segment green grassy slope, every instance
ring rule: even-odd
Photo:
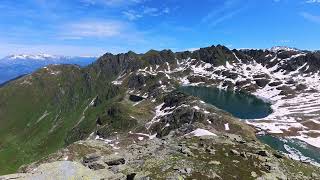
[[[31,75],[19,79],[8,84],[0,89],[0,170],[0,174],[12,173],[23,164],[32,162],[63,147],[67,144],[87,136],[94,130],[95,126],[96,114],[100,112],[103,106],[118,96],[122,92],[107,82],[89,81],[87,77],[89,75],[84,70],[74,66],[51,66],[46,69],[41,69]],[[90,104],[97,96],[100,97],[100,105],[96,105]],[[96,91],[98,84],[102,90],[104,91]],[[71,133],[73,128],[75,133]]]

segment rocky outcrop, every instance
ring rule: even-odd
[[[129,97],[129,101],[130,100],[134,102],[138,102],[143,100],[144,98],[143,97],[134,95],[130,95]]]
[[[273,156],[274,152],[262,144],[257,141],[249,141],[244,137],[238,135],[228,134],[221,136],[204,135],[199,137],[189,134],[184,136],[176,137],[175,132],[161,139],[156,138],[151,140],[141,141],[118,149],[114,149],[103,142],[98,140],[92,140],[80,141],[65,149],[62,154],[51,155],[53,157],[68,157],[73,158],[67,161],[48,162],[36,167],[34,170],[30,170],[25,173],[11,175],[0,177],[0,179],[6,180],[11,178],[20,179],[35,179],[33,178],[46,179],[52,177],[56,179],[66,179],[70,178],[83,179],[89,178],[94,179],[177,179],[213,179],[215,178],[224,179],[313,179],[319,177],[320,169],[303,164],[290,160],[285,157]],[[90,152],[90,148],[97,151],[93,154],[84,154],[80,151],[86,151]],[[76,154],[83,154],[84,157],[78,156]]]

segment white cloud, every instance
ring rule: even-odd
[[[276,43],[292,43],[294,41],[286,39],[281,39],[283,40],[278,40],[274,42]]]
[[[169,14],[170,12],[170,10],[167,6],[165,9],[164,8],[162,12],[165,14]]]
[[[301,16],[307,20],[315,23],[320,23],[320,16],[311,14],[307,12],[303,12],[299,14],[301,15]]]
[[[220,23],[226,20],[233,18],[234,16],[242,11],[242,9],[238,9],[238,10],[233,11],[222,16],[217,18],[218,19],[213,20],[210,24],[211,26],[215,26]]]
[[[95,41],[98,42],[105,42],[115,44],[123,43],[127,46],[141,44],[145,44],[147,36],[146,32],[138,29],[136,27],[133,23],[126,22],[113,20],[114,21],[108,20],[93,20],[91,21],[85,21],[75,22],[68,24],[63,25],[65,26],[60,27],[59,33],[57,33],[56,40],[66,40],[84,42],[88,41],[89,42]]]
[[[139,12],[135,10],[131,10],[125,11],[124,10],[123,15],[126,17],[130,20],[136,20],[140,18],[142,18],[146,16],[160,16],[165,14],[169,14],[170,13],[170,9],[167,7],[163,9],[160,9],[152,7],[143,7]]]
[[[60,45],[48,44],[24,44],[4,43],[0,43],[0,59],[8,55],[13,54],[49,54],[56,55],[77,56],[98,56],[103,55],[106,51],[114,53],[120,52],[121,48],[119,47],[115,47],[111,46],[107,47],[86,46],[68,45],[58,44]]]
[[[136,20],[143,17],[143,15],[138,13],[137,12],[133,10],[128,10],[130,11],[124,11],[123,14],[125,17],[132,21],[132,20]]]
[[[320,0],[310,0],[306,1],[306,3],[310,3],[311,4],[316,3],[320,3]]]
[[[82,21],[84,22],[71,23],[64,26],[62,31],[63,31],[62,36],[66,39],[73,39],[92,38],[105,38],[120,37],[123,33],[128,27],[129,26],[125,23],[118,21]]]
[[[241,12],[245,9],[248,8],[248,4],[243,3],[243,1],[235,0],[226,0],[222,2],[221,2],[220,6],[214,7],[212,11],[202,18],[201,22],[206,24],[211,27],[221,23],[227,20],[232,18]]]
[[[158,8],[149,7],[145,7],[143,10],[143,14],[154,15],[158,14],[158,10],[159,12]]]
[[[88,5],[99,5],[103,4],[101,5],[114,6],[126,6],[136,4],[142,3],[146,0],[80,0],[84,3]]]

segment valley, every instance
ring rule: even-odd
[[[95,152],[102,159],[112,154],[120,155],[129,162],[123,171],[115,170],[110,175],[128,175],[129,169],[147,176],[156,178],[176,176],[182,168],[191,168],[182,173],[184,177],[225,177],[227,172],[217,169],[213,172],[197,165],[197,157],[206,159],[215,167],[222,163],[224,167],[240,169],[238,176],[247,177],[276,177],[280,178],[295,177],[301,172],[300,179],[316,177],[319,172],[318,167],[294,161],[256,140],[256,132],[291,139],[299,139],[317,148],[318,130],[318,106],[320,54],[316,52],[287,49],[253,50],[231,50],[220,45],[200,49],[195,51],[175,52],[169,50],[157,51],[151,50],[142,55],[131,52],[115,55],[107,53],[98,59],[95,63],[83,68],[70,65],[51,65],[9,83],[0,88],[0,157],[1,175],[18,171],[27,173],[42,164],[65,160],[77,162],[93,168],[92,164],[83,163],[83,158]],[[171,164],[163,174],[157,174],[165,165],[168,159],[161,159],[160,164],[151,165],[158,151],[177,164]],[[209,93],[223,93],[222,97],[212,94],[212,99],[200,99],[209,96],[205,90],[195,93],[198,86],[216,88]],[[93,161],[94,167],[106,167],[105,163]],[[249,172],[242,168],[244,163],[250,167]],[[187,165],[184,161],[192,163],[192,167],[179,167]],[[224,161],[225,157],[231,157],[230,161]],[[140,154],[136,152],[139,148],[143,149]],[[177,91],[181,86],[184,93]],[[203,151],[195,151],[199,146]],[[73,146],[82,146],[82,150]],[[140,159],[142,163],[134,164]],[[220,100],[215,105],[214,100]]]

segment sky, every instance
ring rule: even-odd
[[[214,45],[221,44],[231,48],[269,48],[275,46],[286,46],[312,50],[320,49],[320,0],[181,0],[0,0],[0,57],[12,54],[34,54],[41,53],[74,56],[98,56],[107,52],[116,53],[132,50],[139,53],[154,49],[171,49],[175,51],[189,50]]]

